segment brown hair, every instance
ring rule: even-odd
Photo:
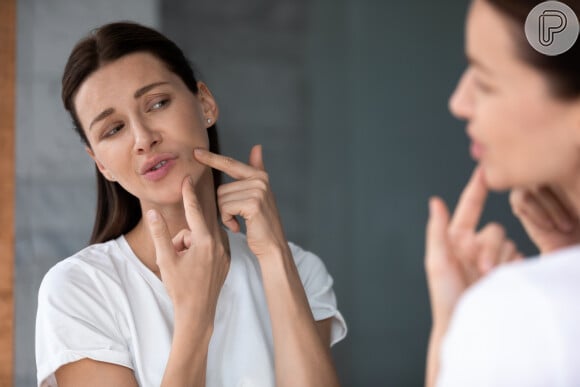
[[[164,63],[170,71],[178,75],[192,93],[198,94],[197,81],[192,67],[178,46],[156,30],[131,22],[117,22],[104,25],[94,30],[74,47],[68,59],[62,78],[62,99],[66,110],[70,113],[75,130],[85,145],[91,146],[80,123],[74,105],[74,96],[85,79],[102,66],[129,54],[137,52],[148,52]],[[97,182],[97,208],[90,243],[100,243],[117,237],[126,233],[136,226],[142,216],[139,200],[116,183],[106,180],[95,166]],[[211,152],[219,152],[219,146],[216,126],[214,125],[207,129]],[[221,181],[220,171],[213,170],[214,187],[216,190]]]
[[[528,15],[531,10],[542,1],[534,0],[485,0],[490,4],[498,11],[514,23],[514,33],[516,37],[517,52],[520,58],[533,67],[546,74],[551,90],[555,97],[563,99],[574,99],[580,96],[580,45],[578,40],[571,49],[557,56],[547,56],[536,51],[528,42],[525,35],[525,23]],[[580,0],[565,0],[563,2],[567,5],[575,12],[577,16],[580,16]]]

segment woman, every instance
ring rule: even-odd
[[[286,241],[262,159],[261,146],[253,147],[248,165],[218,154],[215,127],[219,109],[206,84],[197,81],[180,48],[156,31],[133,23],[114,23],[101,27],[77,44],[70,56],[63,75],[63,101],[97,169],[98,205],[92,240],[93,244],[52,268],[41,283],[37,320],[36,345],[39,386],[63,386],[332,386],[339,385],[328,348],[346,335],[346,326],[336,307],[331,278],[319,258]],[[219,186],[212,169],[229,174],[235,182]],[[241,235],[237,215],[246,221],[247,236]]]
[[[570,246],[580,241],[577,222],[580,205],[580,43],[559,56],[547,56],[535,51],[525,38],[524,27],[527,15],[540,2],[527,0],[474,0],[468,14],[466,30],[466,49],[469,65],[450,100],[450,109],[454,115],[467,121],[467,131],[472,141],[471,152],[478,165],[459,202],[451,220],[444,203],[438,198],[431,199],[427,235],[425,260],[433,317],[433,322],[427,364],[427,386],[580,386],[580,335],[577,330],[580,325],[580,245]],[[495,224],[476,232],[487,190],[513,189],[510,203],[543,254],[540,260],[533,259],[507,264],[476,282],[478,275],[496,263],[519,258],[513,243],[506,241],[503,229]],[[576,14],[580,16],[580,2],[566,1]],[[480,271],[468,270],[475,265]]]

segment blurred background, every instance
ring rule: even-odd
[[[60,79],[66,59],[76,41],[101,24],[118,20],[132,20],[160,29],[182,47],[216,97],[221,109],[218,125],[224,154],[246,161],[252,144],[263,143],[265,158],[288,238],[321,256],[334,279],[339,306],[350,328],[347,338],[332,349],[343,386],[419,386],[423,384],[425,352],[431,322],[422,260],[428,196],[438,194],[453,206],[473,168],[463,124],[451,118],[446,103],[464,67],[463,28],[468,2],[464,0],[402,2],[379,0],[123,0],[18,0],[17,122],[16,297],[15,383],[18,387],[35,385],[34,330],[38,286],[45,272],[58,261],[85,247],[90,236],[95,206],[94,168],[60,103]],[[524,253],[536,253],[511,213],[506,194],[491,194],[483,221],[500,221]]]

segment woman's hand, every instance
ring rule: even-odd
[[[246,224],[247,243],[254,254],[260,259],[270,256],[272,253],[286,251],[288,247],[272,191],[270,187],[268,174],[266,173],[262,159],[262,150],[261,145],[257,145],[252,148],[249,159],[249,165],[242,163],[231,158],[213,153],[203,149],[196,149],[194,153],[197,161],[210,167],[222,171],[237,181],[220,186],[218,190],[218,203],[223,223],[232,231],[237,232],[241,229],[236,216],[242,217]]]
[[[519,219],[530,238],[542,254],[580,243],[580,222],[576,213],[571,205],[551,187],[544,186],[536,189],[513,189],[510,194],[510,202],[514,215]]]
[[[195,158],[201,163],[226,173],[237,181],[220,186],[218,190],[218,203],[223,223],[234,232],[241,230],[236,215],[241,217],[245,220],[248,246],[257,257],[261,268],[262,282],[268,306],[274,344],[274,363],[276,378],[276,386],[324,386],[333,387],[339,385],[329,348],[330,324],[328,320],[320,322],[320,333],[314,318],[303,285],[283,231],[278,212],[263,163],[261,145],[252,147],[248,164],[201,149],[195,149]]]
[[[149,230],[155,246],[157,264],[160,270],[162,279],[175,306],[176,320],[180,318],[182,311],[184,316],[193,316],[211,327],[213,324],[218,297],[228,272],[230,261],[229,253],[219,229],[209,230],[203,215],[202,209],[189,178],[182,183],[182,192],[186,218],[189,229],[181,230],[172,240],[164,217],[155,210],[148,211],[147,216]]]
[[[485,184],[482,172],[478,166],[474,171],[459,200],[456,210],[451,219],[445,203],[440,198],[432,198],[429,203],[430,213],[427,228],[425,263],[431,300],[434,324],[447,325],[456,304],[464,290],[497,265],[524,257],[518,252],[514,243],[506,237],[503,227],[495,223],[487,224],[479,233],[476,229],[482,213],[488,190]]]
[[[172,347],[161,385],[166,386],[186,385],[191,386],[205,386],[208,348],[213,330],[218,298],[230,267],[230,258],[225,237],[215,221],[210,229],[206,220],[190,179],[186,178],[182,184],[182,191],[185,213],[188,229],[182,230],[172,239],[166,222],[162,215],[155,210],[149,210],[146,215],[148,227],[154,244],[157,264],[160,270],[162,280],[173,303],[174,309],[174,327]]]
[[[427,387],[435,385],[438,373],[440,348],[442,338],[445,334],[455,306],[465,290],[494,267],[502,263],[523,258],[522,254],[518,252],[514,243],[506,238],[503,227],[494,223],[487,224],[479,233],[476,229],[482,213],[488,190],[485,184],[481,169],[477,166],[461,195],[454,214],[451,218],[444,202],[439,198],[432,198],[429,203],[430,214],[427,226],[425,262],[433,321],[427,359],[426,382]]]

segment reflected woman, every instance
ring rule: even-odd
[[[425,260],[433,317],[433,322],[427,364],[427,386],[580,386],[580,368],[577,363],[580,356],[580,302],[580,242],[577,220],[580,210],[580,43],[559,56],[547,56],[534,50],[526,39],[524,26],[528,13],[540,2],[528,0],[473,0],[468,14],[466,30],[466,49],[469,65],[450,100],[451,111],[457,117],[467,121],[467,132],[472,141],[472,155],[479,164],[466,187],[452,217],[439,197],[431,199],[427,235]],[[520,258],[514,244],[506,239],[504,229],[494,224],[475,232],[488,190],[513,190],[512,205],[532,238],[544,254],[540,259],[532,259],[506,264],[477,281],[479,275],[497,263]],[[565,1],[576,14],[580,16],[580,1]],[[555,223],[549,218],[562,220]]]

